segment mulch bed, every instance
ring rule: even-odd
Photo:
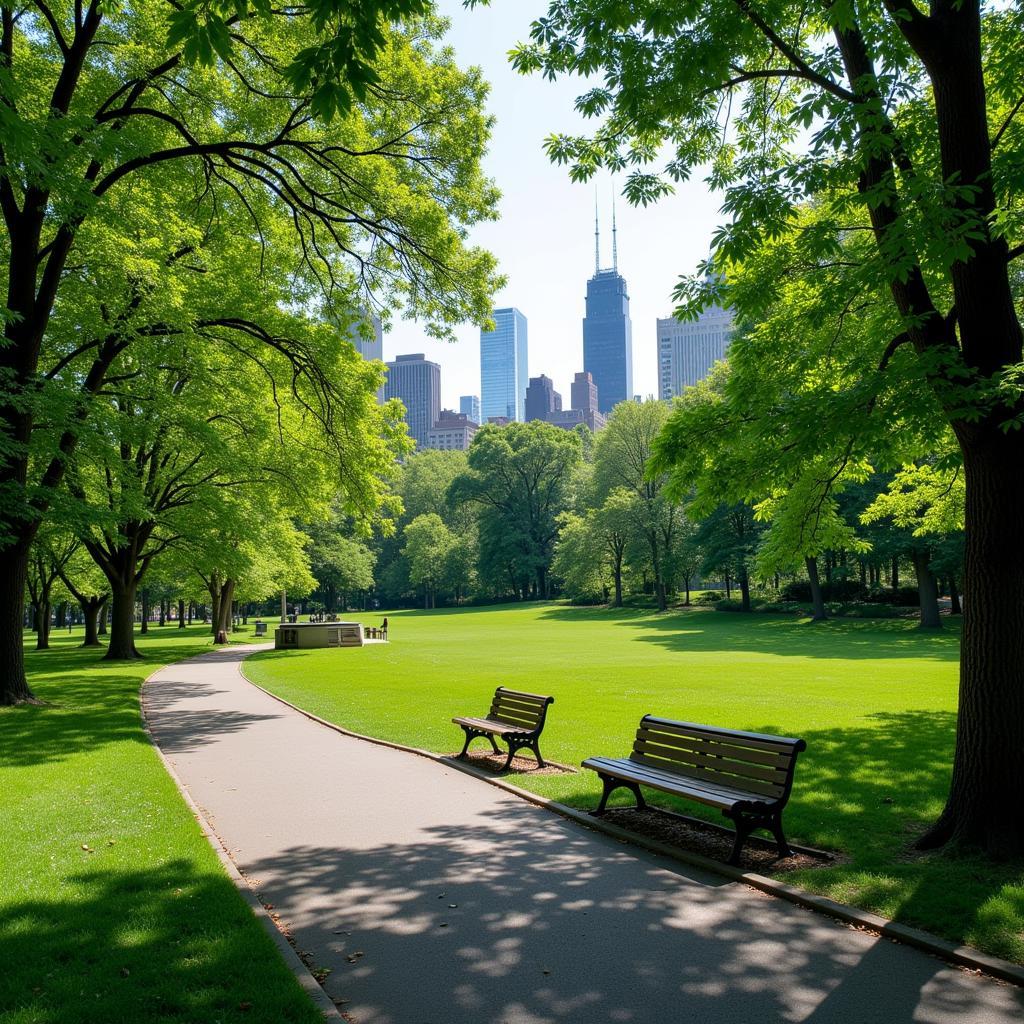
[[[540,768],[533,757],[516,755],[507,774],[553,775],[574,774],[576,770],[566,766],[558,765],[547,762],[544,768]],[[471,752],[461,761],[491,774],[504,774],[504,766],[508,753],[477,753]],[[458,752],[445,755],[454,759],[458,757]]]
[[[643,811],[633,808],[609,808],[601,819],[639,835],[701,855],[716,861],[727,862],[731,853],[733,841],[732,834],[700,821],[654,808],[649,807]],[[740,868],[747,870],[776,874],[834,864],[837,858],[823,852],[815,853],[796,851],[788,858],[779,858],[773,842],[753,836],[748,839],[741,856]]]

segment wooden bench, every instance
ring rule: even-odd
[[[517,750],[525,747],[531,749],[541,767],[545,764],[539,751],[539,738],[543,730],[548,706],[554,702],[553,697],[512,690],[499,686],[495,692],[489,712],[485,718],[459,717],[453,718],[452,722],[461,726],[465,733],[465,744],[458,758],[465,757],[472,739],[485,736],[490,742],[495,753],[501,753],[494,737],[501,737],[508,745],[508,755],[503,770],[508,770]]]
[[[745,840],[754,829],[769,829],[775,838],[780,857],[792,853],[783,834],[781,815],[790,795],[797,755],[807,747],[803,740],[675,721],[648,715],[640,723],[629,758],[590,757],[582,763],[600,775],[604,789],[596,814],[604,813],[609,795],[620,786],[634,793],[639,809],[646,806],[639,786],[645,786],[721,809],[723,815],[735,823],[735,839],[729,863],[737,865]]]

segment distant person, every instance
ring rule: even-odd
[[[388,620],[386,615],[383,620],[382,625],[380,630],[382,638],[385,640],[387,639],[388,627]]]

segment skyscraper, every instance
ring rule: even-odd
[[[385,399],[399,398],[406,407],[406,419],[410,436],[415,439],[418,449],[427,446],[428,434],[440,415],[440,366],[436,363],[426,360],[423,354],[398,355],[395,361],[386,363],[388,372],[384,392]]]
[[[479,425],[481,422],[481,414],[480,399],[475,395],[468,395],[464,396],[460,396],[460,413],[467,416],[470,421]]]
[[[551,414],[562,409],[561,395],[554,390],[553,380],[542,374],[538,377],[530,378],[526,393],[525,404],[525,418],[527,422],[534,420],[547,420]]]
[[[486,420],[492,417],[506,417],[510,420],[524,421],[525,415],[525,394],[527,386],[527,319],[517,308],[504,308],[493,311],[492,316],[496,326],[493,331],[480,331],[481,390],[481,415]]]
[[[613,264],[611,269],[601,269],[597,212],[595,207],[595,275],[587,282],[586,313],[583,324],[584,371],[590,373],[597,388],[601,412],[609,412],[617,404],[633,396],[631,323],[629,313],[629,298],[625,280],[617,271],[617,239],[613,207]]]
[[[732,311],[716,305],[705,308],[696,321],[682,322],[673,318],[657,319],[659,397],[665,401],[682,393],[685,388],[696,384],[707,376],[715,362],[725,358],[730,343],[733,325]]]
[[[349,326],[349,338],[358,353],[366,360],[378,360],[383,361],[383,336],[381,320],[376,316],[372,314],[369,319],[373,334],[372,340],[365,339],[360,332],[361,324],[358,320]],[[384,400],[384,386],[377,391],[377,398],[378,404]]]
[[[590,373],[586,372],[577,372],[571,386],[571,408],[585,412],[595,412],[599,411],[598,398],[598,390]]]
[[[383,360],[383,337],[381,320],[376,316],[372,314],[369,318],[373,336],[372,340],[365,339],[360,332],[363,325],[361,321],[356,321],[349,326],[349,337],[357,351],[367,360]]]

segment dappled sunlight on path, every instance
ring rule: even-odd
[[[709,874],[681,867],[565,821],[441,764],[339,735],[291,711],[247,684],[225,652],[159,672],[144,690],[147,714],[166,753],[243,871],[315,965],[332,970],[325,986],[358,1024],[537,1024],[541,1022],[756,1021],[1010,1023],[1024,1008],[1019,991],[950,968],[920,953],[848,928]]]

